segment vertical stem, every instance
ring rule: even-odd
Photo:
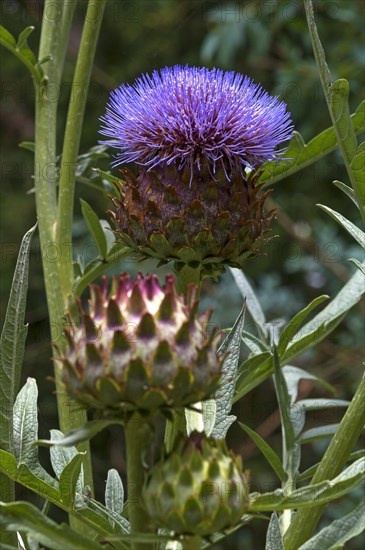
[[[62,155],[59,189],[59,203],[58,207],[56,240],[60,251],[60,262],[62,266],[61,279],[61,288],[65,302],[72,290],[73,280],[72,251],[72,229],[74,194],[75,172],[87,96],[86,91],[89,85],[94,57],[106,0],[89,0],[85,20],[74,77],[67,118]]]
[[[129,519],[131,526],[131,534],[151,532],[148,527],[149,519],[142,506],[141,497],[142,489],[144,481],[144,475],[143,456],[148,442],[149,428],[145,420],[136,412],[128,422],[125,430],[126,440],[127,464],[128,488],[128,503]],[[153,544],[149,544],[133,542],[132,545],[133,550],[146,550],[153,549]]]
[[[333,479],[341,472],[355,444],[363,429],[365,422],[365,374],[364,374],[355,394],[342,420],[338,429],[326,451],[312,479],[311,484],[314,484]],[[319,521],[325,507],[325,505],[317,506],[313,502],[314,506],[309,509],[302,509],[297,511],[284,538],[284,545],[287,550],[295,550],[310,538]]]

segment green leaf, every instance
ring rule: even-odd
[[[97,215],[88,203],[81,198],[81,207],[83,216],[86,223],[96,243],[101,257],[105,258],[107,254],[107,241],[104,232],[103,228]]]
[[[268,351],[268,347],[266,343],[261,341],[261,340],[254,335],[244,330],[242,332],[242,339],[245,344],[254,355],[259,354],[263,352]]]
[[[332,393],[335,393],[335,388],[324,380],[298,367],[290,365],[285,365],[282,369],[283,374],[286,380],[288,391],[291,398],[291,403],[294,403],[296,401],[298,393],[298,387],[300,380],[304,379],[311,380],[315,381],[319,383]]]
[[[121,514],[123,510],[124,500],[124,491],[122,481],[118,472],[116,469],[110,469],[108,472],[105,493],[105,505],[107,509],[117,514]]]
[[[58,479],[60,479],[60,477],[65,468],[78,453],[78,452],[75,446],[68,447],[55,445],[50,448],[50,455],[52,467]],[[59,441],[63,439],[64,435],[61,431],[53,429],[51,432],[51,441]],[[79,479],[77,485],[77,490],[81,492],[84,484],[83,477],[83,469],[81,468]]]
[[[254,321],[263,336],[267,338],[268,332],[265,316],[260,304],[256,296],[254,291],[251,286],[244,274],[242,270],[235,268],[229,268],[234,279],[239,289],[244,300],[246,300],[246,306]]]
[[[38,391],[36,382],[33,378],[29,378],[19,393],[14,404],[13,420],[14,428],[14,454],[18,463],[24,463],[31,469],[37,468],[38,464],[38,449],[32,444],[37,440],[38,429],[37,406]]]
[[[216,418],[215,425],[212,432],[212,436],[218,439],[224,439],[229,428],[236,418],[235,416],[229,414],[232,407],[232,403],[235,387],[240,352],[241,336],[244,324],[245,312],[245,308],[243,308],[236,321],[232,329],[226,337],[217,352],[221,355],[227,354],[223,362],[222,369],[221,384],[214,397],[216,404]]]
[[[297,332],[304,321],[309,314],[319,305],[330,297],[327,295],[321,295],[313,300],[309,305],[295,315],[291,321],[286,326],[281,333],[278,345],[278,354],[281,356],[285,351],[289,343]]]
[[[264,187],[277,182],[299,171],[317,161],[324,156],[338,148],[337,140],[335,131],[333,127],[329,127],[305,144],[300,134],[293,132],[293,137],[287,150],[283,153],[283,157],[290,159],[290,161],[277,163],[273,162],[263,164],[264,170],[260,178],[260,182],[264,183]],[[351,115],[351,120],[356,135],[365,131],[365,100],[360,103],[355,113]]]
[[[320,463],[318,462],[309,468],[298,475],[297,480],[299,482],[301,482],[307,479],[312,478],[318,467]],[[365,449],[360,450],[352,452],[348,458],[348,462],[350,462],[359,458],[365,457]]]
[[[10,46],[14,48],[16,47],[16,41],[13,35],[6,29],[1,25],[0,26],[0,43],[6,43]]]
[[[20,247],[4,323],[0,339],[0,399],[1,403],[0,412],[0,446],[4,449],[13,453],[13,421],[12,414],[15,398],[19,388],[21,367],[23,362],[25,343],[27,332],[27,327],[24,323],[28,285],[29,264],[30,244],[36,225],[25,234]]]
[[[238,422],[239,425],[255,443],[265,457],[268,462],[281,481],[285,481],[287,477],[286,473],[281,463],[280,459],[273,449],[269,446],[263,438],[253,430],[246,425],[240,422]]]
[[[4,450],[0,449],[0,471],[2,472],[11,479],[15,478],[17,474],[17,465],[15,457],[10,453]]]
[[[299,443],[302,444],[310,443],[317,440],[324,439],[332,437],[336,432],[339,426],[339,422],[335,424],[331,424],[325,425],[318,427],[309,429],[302,433],[298,439]]]
[[[293,425],[290,416],[290,409],[291,407],[290,398],[285,379],[281,369],[279,357],[275,346],[273,346],[274,376],[274,380],[276,393],[280,412],[282,433],[283,433],[283,439],[286,450],[284,456],[288,457],[289,453],[293,450],[295,443],[295,435]],[[283,465],[285,470],[288,471],[289,463]]]
[[[354,192],[352,188],[345,184],[337,180],[334,180],[333,182],[335,186],[341,190],[351,199],[353,203],[357,206],[357,204]]]
[[[38,475],[38,470],[34,471],[29,468],[26,464],[23,463],[19,465],[16,480],[19,483],[27,487],[44,498],[50,500],[56,504],[60,504],[60,495],[58,489],[58,483],[50,475],[46,480],[44,476]]]
[[[101,179],[106,181],[114,186],[117,185],[118,189],[121,181],[121,179],[115,176],[108,172],[106,172],[98,168],[92,168],[92,171],[100,177]]]
[[[287,362],[302,353],[307,349],[320,341],[333,331],[351,308],[358,303],[365,292],[365,287],[362,273],[356,272],[343,287],[332,301],[317,315],[310,321],[294,336],[281,360]]]
[[[68,447],[76,445],[84,441],[89,440],[106,427],[112,424],[117,424],[121,422],[117,419],[103,419],[101,420],[95,420],[88,422],[83,426],[79,428],[72,430],[65,435],[62,439],[56,440],[37,440],[35,443],[38,445],[43,446],[50,447],[54,445],[59,445]]]
[[[309,399],[298,400],[293,406],[298,408],[303,407],[307,410],[311,411],[321,409],[328,409],[346,407],[351,403],[349,401],[337,399],[319,398],[307,398]]]
[[[324,205],[318,204],[316,205],[326,212],[342,226],[361,246],[365,250],[365,233],[362,231],[350,221],[343,216],[339,213]]]
[[[305,543],[299,547],[299,550],[334,550],[360,534],[365,530],[365,504],[361,503],[349,513],[342,517],[334,521],[328,526],[324,528],[317,534]]]
[[[1,515],[1,522],[8,530],[25,532],[41,544],[53,550],[86,550],[86,549],[95,550],[100,549],[100,545],[95,542],[80,535],[65,524],[58,525],[58,524],[43,514],[35,506],[25,502],[15,502],[8,504],[0,503]]]
[[[35,151],[35,143],[30,141],[21,141],[23,142],[19,143],[19,147],[30,151],[34,153]]]
[[[266,539],[265,550],[284,550],[284,546],[278,517],[275,511],[271,517],[267,532]]]
[[[365,274],[365,268],[364,264],[362,264],[356,259],[350,259],[349,261],[355,265],[357,269],[359,269],[364,276]]]
[[[356,195],[360,202],[358,205],[360,210],[363,211],[365,207],[365,146],[365,142],[362,142],[356,150],[353,158],[350,165],[351,171],[353,176],[354,182],[359,192],[358,195]]]
[[[61,497],[64,503],[69,506],[73,506],[75,499],[75,495],[77,487],[78,486],[82,468],[82,463],[83,457],[85,453],[77,453],[72,459],[65,467],[62,472],[60,476],[59,487]]]
[[[334,118],[334,126],[336,127],[338,136],[340,136],[341,144],[341,148],[344,153],[344,157],[351,160],[354,156],[357,145],[357,141],[356,136],[350,116],[349,103],[349,97],[350,89],[348,81],[342,78],[337,80],[328,88],[329,108]]]
[[[360,459],[348,467],[338,476],[332,480],[306,486],[295,490],[286,495],[284,490],[279,489],[273,492],[262,494],[251,494],[250,497],[249,511],[257,512],[260,511],[279,511],[289,509],[312,508],[314,501],[316,505],[326,504],[343,496],[351,491],[365,480],[365,459]]]
[[[233,399],[233,403],[245,395],[260,383],[269,377],[273,371],[273,359],[271,353],[268,351],[255,355],[251,356],[241,364],[238,370],[239,374],[236,384],[236,392]]]
[[[41,70],[37,64],[35,55],[29,47],[26,40],[29,35],[32,31],[34,27],[28,27],[21,32],[17,43],[15,39],[5,28],[0,25],[0,44],[7,48],[10,51],[27,67],[33,78],[40,85],[43,74]]]
[[[18,38],[17,44],[18,48],[19,48],[23,47],[26,43],[27,39],[34,30],[34,26],[28,26],[21,32]]]

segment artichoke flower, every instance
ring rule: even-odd
[[[176,294],[173,277],[167,275],[165,288],[161,287],[156,275],[138,276],[133,282],[129,275],[124,274],[118,280],[114,277],[110,294],[106,277],[102,287],[90,285],[91,296],[88,313],[84,310],[79,302],[80,324],[76,324],[71,318],[65,333],[68,344],[66,351],[60,358],[63,365],[63,379],[66,391],[82,404],[100,409],[152,411],[158,409],[164,410],[185,406],[206,399],[218,389],[222,359],[217,356],[217,348],[219,337],[214,330],[208,335],[206,331],[210,313],[198,314],[195,287],[191,285],[186,298]]]
[[[173,531],[177,534],[207,536],[236,524],[247,509],[248,505],[248,483],[242,469],[241,458],[228,451],[223,440],[218,441],[207,437],[201,433],[193,432],[187,440],[180,441],[176,449],[161,462],[154,465],[146,481],[142,494],[142,498],[151,521],[155,525]]]
[[[174,260],[176,272],[186,265],[201,269],[202,276],[214,276],[222,272],[225,266],[242,267],[245,259],[260,250],[271,222],[272,213],[265,214],[263,207],[267,193],[260,193],[259,170],[265,161],[282,161],[283,143],[291,137],[293,126],[285,104],[269,94],[248,78],[236,73],[204,68],[175,66],[156,71],[137,80],[133,86],[123,85],[113,91],[103,117],[101,133],[109,138],[104,142],[118,150],[114,165],[134,163],[137,169],[136,176],[123,169],[119,197],[114,199],[115,210],[113,215],[118,240],[142,257],[152,256],[163,262]]]

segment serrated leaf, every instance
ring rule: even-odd
[[[81,204],[82,214],[91,234],[93,237],[98,248],[99,253],[102,258],[106,257],[108,248],[106,239],[103,228],[97,215],[91,207],[85,200],[81,199]]]
[[[13,453],[13,406],[19,387],[21,369],[23,361],[27,327],[24,323],[28,285],[29,263],[30,245],[36,226],[33,226],[25,235],[22,241],[19,252],[3,327],[0,339],[0,399],[1,403],[0,412],[0,446],[4,449]]]
[[[318,204],[318,206],[327,213],[341,225],[360,245],[365,250],[365,233],[356,226],[350,221],[341,214],[324,205]]]
[[[315,428],[311,428],[302,433],[298,439],[298,443],[303,444],[310,443],[317,440],[324,439],[332,437],[336,432],[339,426],[339,422],[334,424],[330,424],[321,426]]]
[[[116,469],[110,469],[108,472],[105,491],[105,505],[107,509],[117,514],[122,514],[124,502],[124,490],[122,481],[118,472]]]
[[[241,338],[242,330],[244,325],[245,311],[245,306],[238,317],[231,331],[226,337],[217,352],[222,355],[227,354],[223,362],[222,369],[221,384],[214,397],[216,404],[216,419],[214,427],[212,431],[212,436],[218,439],[224,439],[229,428],[236,418],[229,414],[231,410],[235,388],[240,351]]]
[[[70,447],[87,440],[89,440],[106,427],[112,424],[117,424],[121,422],[116,419],[104,419],[102,420],[95,420],[88,422],[83,426],[79,428],[72,430],[65,435],[62,439],[56,440],[38,440],[35,442],[37,445],[49,447],[56,445],[66,446]]]
[[[275,452],[266,442],[260,435],[246,425],[240,422],[238,422],[239,425],[254,442],[259,449],[265,457],[268,462],[281,481],[285,481],[287,477],[286,473],[281,463],[281,460]]]
[[[334,180],[333,182],[335,186],[341,190],[351,199],[353,203],[357,206],[357,204],[354,192],[352,188],[342,182],[338,181],[339,180]]]
[[[330,297],[327,295],[322,295],[312,300],[311,303],[295,315],[290,322],[286,325],[281,334],[278,345],[278,353],[280,357],[285,351],[289,343],[297,332],[304,321],[311,312],[318,306]]]
[[[335,393],[335,388],[329,384],[329,383],[322,379],[298,367],[290,365],[285,365],[282,369],[283,374],[286,380],[288,391],[291,398],[291,403],[294,403],[296,401],[298,393],[298,387],[300,380],[304,379],[316,381],[322,385],[328,390],[333,393]]]
[[[72,459],[65,467],[62,472],[60,476],[59,487],[60,494],[63,501],[67,506],[73,506],[75,499],[76,490],[79,483],[81,472],[84,453],[77,453]]]
[[[270,522],[268,528],[266,538],[265,550],[284,550],[283,540],[280,528],[279,520],[275,511],[271,516]]]
[[[291,491],[287,496],[283,490],[277,490],[273,492],[262,494],[254,494],[250,495],[249,511],[279,511],[289,509],[312,508],[314,501],[316,505],[326,504],[341,497],[351,491],[365,480],[365,459],[359,459],[332,480],[310,485]]]
[[[17,47],[16,46],[16,41],[13,35],[6,29],[1,25],[0,26],[0,41],[6,43],[13,48]]]
[[[338,148],[337,140],[335,131],[333,127],[329,127],[305,144],[303,139],[297,132],[293,132],[293,137],[288,148],[282,155],[286,158],[290,158],[290,161],[277,163],[273,162],[265,163],[263,166],[264,170],[260,178],[260,182],[264,183],[264,186],[270,185],[279,181],[303,169]],[[358,134],[365,131],[365,101],[363,100],[359,105],[355,113],[350,116],[355,133]]]
[[[58,525],[58,524],[46,516],[32,504],[24,502],[16,502],[7,504],[0,503],[1,514],[1,522],[8,530],[25,532],[40,543],[53,550],[86,550],[86,549],[95,550],[99,549],[100,545],[74,531],[65,524]]]
[[[360,534],[365,530],[365,504],[361,503],[349,513],[342,517],[334,521],[328,526],[324,528],[317,534],[305,543],[299,547],[299,550],[334,550]]]
[[[357,303],[358,303],[365,292],[365,288],[363,276],[362,272],[356,272],[342,288],[332,301],[317,315],[310,321],[294,336],[285,353],[281,360],[287,362],[303,352],[308,348],[317,343],[334,330],[349,310]]]
[[[242,270],[235,268],[229,268],[234,279],[240,291],[243,298],[246,302],[246,306],[254,321],[263,336],[266,337],[268,333],[265,316],[260,304],[256,296],[254,291],[251,286],[244,274]]]

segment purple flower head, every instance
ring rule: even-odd
[[[246,167],[255,169],[263,163],[277,159],[283,148],[279,146],[291,137],[293,125],[285,103],[267,93],[261,86],[254,83],[248,78],[234,72],[225,72],[221,70],[176,65],[141,77],[132,86],[124,84],[112,92],[104,115],[101,119],[103,123],[100,133],[108,137],[105,143],[119,151],[113,166],[125,163],[134,162],[150,169],[174,163],[178,169],[188,168],[192,173],[206,165],[213,176],[220,166],[228,179],[232,170],[237,170],[242,174]]]

